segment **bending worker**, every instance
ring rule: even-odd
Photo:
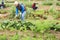
[[[4,2],[4,0],[2,0],[1,5],[0,3],[0,8],[3,9],[5,7]]]
[[[18,0],[17,2],[16,0],[14,4],[16,7],[16,13],[15,17],[19,16],[18,15],[18,9],[21,13],[21,20],[24,20],[26,12],[25,6],[23,4],[19,4]]]
[[[32,9],[35,10],[39,7],[35,6],[37,5],[37,3],[33,3],[32,5]]]

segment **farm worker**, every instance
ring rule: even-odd
[[[4,0],[2,0],[2,4],[4,5]]]
[[[17,2],[16,0],[14,4],[16,7],[16,16],[15,17],[19,16],[18,15],[18,9],[21,13],[21,20],[24,20],[26,12],[25,6],[23,4],[19,4],[18,0]]]
[[[4,0],[2,0],[1,4],[2,2],[1,6],[2,4],[1,8],[3,9],[4,5]]]
[[[38,3],[33,3],[32,6],[33,10],[36,10],[38,7],[35,5]]]

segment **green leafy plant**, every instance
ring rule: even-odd
[[[34,12],[33,10],[33,14],[35,14],[38,15],[36,14],[43,15],[44,14],[44,10],[42,9],[40,10],[38,10]]]
[[[0,40],[7,40],[7,36],[5,35],[0,35]]]
[[[15,14],[15,7],[13,5],[10,10],[7,12],[10,12],[9,18],[14,18]]]
[[[56,28],[54,30],[60,31],[60,24],[56,24],[54,28]]]
[[[20,40],[19,35],[16,33],[17,34],[12,37],[10,37],[10,40]]]
[[[46,2],[41,3],[44,5],[52,5],[54,3],[50,1]]]
[[[57,2],[56,5],[60,6],[60,2]]]
[[[52,21],[54,20],[50,21],[49,20],[41,21],[37,20],[35,26],[36,24],[36,28],[35,31],[38,32],[44,33],[46,31],[50,30],[51,27],[55,27],[52,25],[54,25],[56,21]]]
[[[6,8],[9,7],[13,6],[13,3],[7,3],[5,4]]]
[[[59,15],[60,12],[55,9],[54,10],[54,6],[51,6],[49,10],[48,9],[49,14],[55,18],[56,19],[60,17],[60,13]]]
[[[58,40],[53,34],[47,33],[46,32],[45,37],[46,35],[45,40]]]
[[[0,14],[5,14],[9,12],[6,10],[0,9]]]

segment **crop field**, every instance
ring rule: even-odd
[[[24,4],[26,7],[26,12],[25,19],[23,22],[20,17],[21,15],[20,14],[20,10],[18,16],[19,17],[15,18],[15,14],[16,8],[14,5],[14,1],[16,0],[9,0],[11,1],[7,0],[4,0],[5,8],[1,9],[0,7],[0,40],[60,40],[60,0],[48,0],[50,1],[46,0],[18,0],[19,2]],[[38,8],[35,12],[32,8],[32,5],[34,2],[38,3],[37,6]],[[0,1],[1,3],[1,0]]]

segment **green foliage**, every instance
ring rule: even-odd
[[[57,2],[56,5],[60,6],[60,2]]]
[[[26,13],[29,14],[34,11],[31,9],[33,8],[26,7]]]
[[[40,33],[43,33],[48,31],[51,30],[51,28],[55,28],[53,30],[59,30],[60,31],[60,23],[59,24],[56,24],[57,20],[43,20],[42,22],[41,20],[36,20],[33,23],[31,20],[30,22],[22,22],[22,21],[18,21],[18,20],[5,20],[4,21],[2,20],[2,22],[0,22],[0,30],[5,30],[6,28],[7,30],[21,30],[22,31],[30,30],[34,32],[38,32],[39,33],[40,32]],[[47,17],[44,15],[44,12],[45,10],[42,9],[42,10],[36,10],[36,11],[34,11],[32,10],[31,5],[32,5],[32,3],[30,3],[29,4],[26,1],[25,4],[27,6],[27,15],[37,14],[36,15],[39,14],[39,15],[43,15],[43,17]],[[9,16],[10,18],[13,18],[15,16],[15,6],[12,6],[12,4],[8,4],[7,2],[6,7],[11,7],[11,9],[6,11],[6,10],[2,10],[1,8],[0,13],[3,14],[8,12],[10,12],[10,15]],[[56,18],[60,18],[60,11],[55,10],[53,6],[48,11],[50,15],[52,15],[56,19]],[[52,35],[52,34],[47,34],[45,35],[45,40],[57,40],[55,36]],[[36,37],[31,38],[31,37],[28,36],[24,38],[23,36],[22,40],[44,40],[42,37],[36,38]],[[19,39],[20,38],[19,35],[17,34],[11,37],[11,39],[10,40],[21,40]],[[0,36],[0,40],[7,40],[7,38],[6,35]],[[44,2],[43,5],[52,5],[52,2]],[[58,2],[57,5],[60,5]],[[12,7],[11,6],[12,6]]]
[[[26,7],[30,7],[31,9],[33,2],[28,2],[30,3],[24,2],[22,3],[24,3]]]
[[[0,10],[0,14],[4,14],[8,12],[7,10],[1,9]]]
[[[5,0],[6,3],[14,3],[14,0]]]
[[[26,36],[21,38],[21,40],[59,40],[52,34],[48,33],[44,33],[44,38],[42,35],[41,37],[41,33],[39,38],[35,37]]]
[[[16,6],[12,6],[10,10],[7,12],[10,12],[9,18],[14,18],[16,12],[14,11],[16,10],[15,7]]]
[[[49,33],[45,32],[47,33],[44,33],[44,37],[41,33],[39,36],[41,37],[36,37],[26,36],[22,35],[24,36],[22,38],[17,32],[15,35],[9,36],[8,37],[5,35],[0,35],[0,40],[9,40],[7,39],[12,40],[58,40],[53,34]]]
[[[52,34],[47,33],[46,32],[45,37],[46,35],[45,40],[59,40]]]
[[[32,8],[26,7],[26,16],[24,17],[28,18],[26,17],[31,17],[32,16],[32,12],[33,12]]]
[[[60,31],[60,23],[56,25],[55,24],[55,28],[54,26],[55,30]]]
[[[56,29],[60,29],[59,25],[60,27],[60,24],[56,25],[56,22],[59,22],[57,20],[53,20],[49,21],[51,20],[46,20],[42,21],[36,20],[34,23],[28,22],[16,21],[17,20],[12,21],[8,20],[6,20],[0,23],[0,30],[6,30],[4,29],[11,30],[23,30],[21,31],[25,30],[23,31],[30,30],[35,32],[39,32],[44,33],[45,31],[49,31],[52,27]]]
[[[9,30],[7,29],[12,30],[16,30],[14,29],[19,30],[31,30],[31,25],[34,29],[34,24],[33,24],[29,22],[25,22],[19,21],[13,20],[15,21],[6,20],[0,23],[0,30],[5,30],[5,29]]]
[[[49,10],[48,9],[49,14],[53,16],[55,19],[60,18],[60,11],[58,11],[53,7],[55,6],[51,6]]]
[[[53,3],[54,2],[47,1],[46,3],[46,1],[41,4],[43,5],[52,5]]]
[[[54,6],[51,6],[49,10],[48,11],[49,13],[54,14],[56,12],[56,8],[55,10]]]
[[[32,40],[29,36],[27,37],[21,39],[23,40]]]
[[[58,11],[57,10],[53,16],[55,19],[60,18],[60,12]]]
[[[6,7],[10,7],[13,6],[13,3],[6,3],[5,5]]]
[[[44,14],[44,10],[42,9],[40,10],[34,11],[31,13],[36,14],[43,15]]]
[[[0,35],[0,40],[7,40],[7,39],[6,35]]]
[[[54,26],[57,21],[55,20],[50,20],[52,21],[48,20],[42,21],[37,20],[35,26],[36,24],[36,27],[35,32],[39,32],[43,33],[49,30],[50,30],[51,27],[56,27]]]
[[[39,32],[43,33],[44,32],[48,30],[49,30],[51,25],[50,25],[49,21],[40,21],[42,22],[36,21],[36,25],[35,23],[36,27],[36,31]]]
[[[16,33],[17,34],[12,37],[10,37],[10,40],[20,40],[19,35]]]
[[[53,5],[53,1],[45,1],[41,3],[43,4],[41,5]],[[60,2],[58,0],[56,3],[57,6],[60,6]]]

